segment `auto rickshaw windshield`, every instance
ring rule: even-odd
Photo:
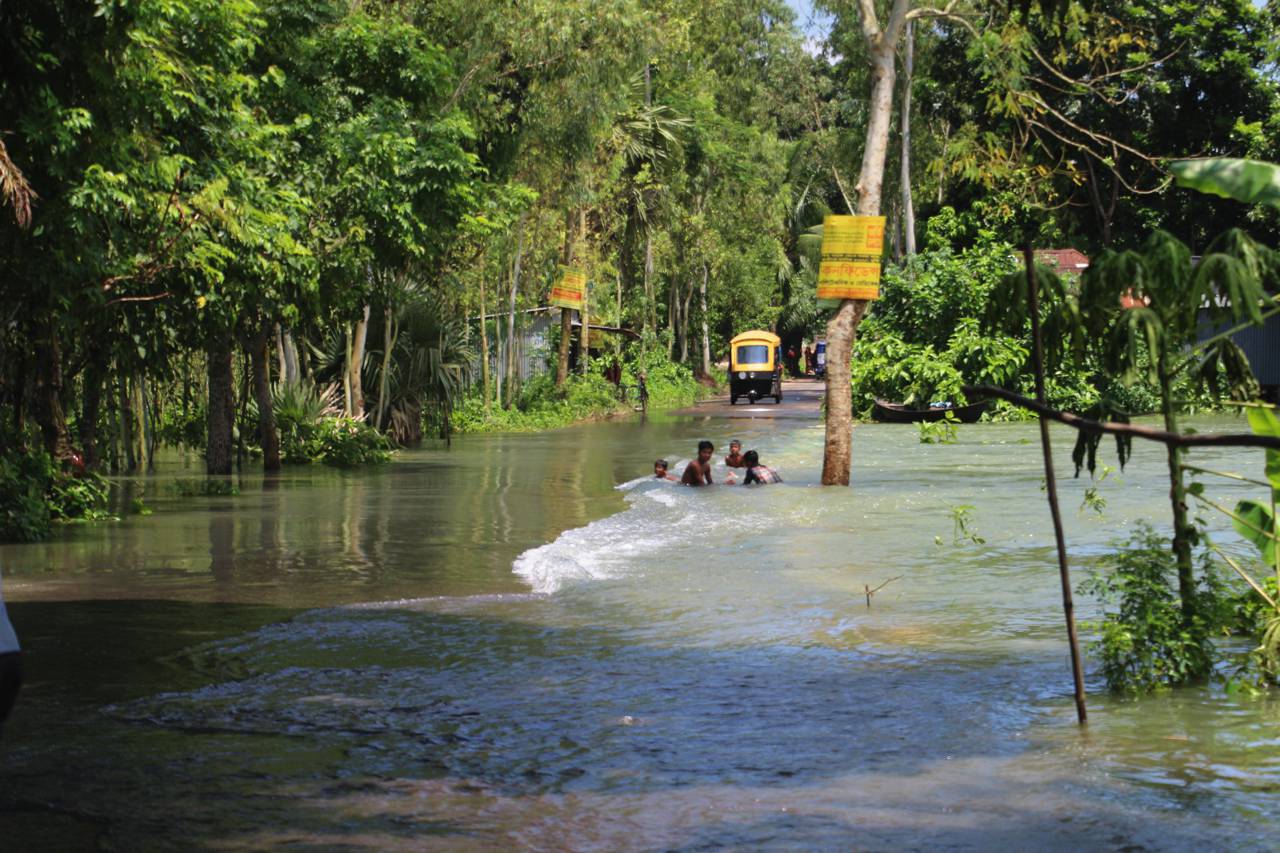
[[[736,350],[735,362],[739,364],[766,364],[769,362],[768,345],[762,344],[751,344],[749,345],[740,345]]]

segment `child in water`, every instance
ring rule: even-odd
[[[744,487],[753,483],[766,484],[783,482],[779,474],[772,469],[759,463],[758,454],[754,449],[744,454],[744,461],[747,472],[743,482]]]
[[[729,446],[729,454],[725,457],[724,462],[727,467],[734,468],[746,467],[741,451],[741,442],[735,439],[730,441]]]
[[[680,479],[668,473],[669,465],[666,459],[657,459],[654,463],[654,478],[659,480],[672,481],[678,482]]]
[[[711,458],[714,453],[714,445],[709,440],[701,440],[698,445],[698,456],[689,462],[684,471],[680,481],[684,485],[699,487],[706,485],[713,485]],[[726,478],[726,484],[734,484],[736,479],[731,471]]]
[[[698,452],[697,457],[689,462],[684,471],[680,482],[684,485],[699,487],[713,484],[710,459],[714,452],[714,445],[709,440],[701,440],[698,445]]]

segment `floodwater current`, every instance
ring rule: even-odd
[[[1056,561],[1034,424],[965,425],[955,445],[922,445],[914,427],[858,425],[852,488],[820,488],[821,424],[705,419],[595,424],[535,435],[465,437],[451,448],[408,451],[380,471],[289,470],[278,479],[246,474],[235,497],[178,497],[181,479],[197,475],[199,460],[169,460],[155,475],[120,482],[120,502],[140,496],[155,514],[66,529],[52,542],[0,548],[5,597],[27,652],[28,684],[0,744],[0,849],[243,850],[291,846],[317,850],[529,850],[1274,849],[1280,834],[1280,704],[1274,696],[1250,697],[1199,687],[1134,701],[1108,697],[1091,660],[1088,728],[1076,727]],[[1138,445],[1127,469],[1094,483],[1070,477],[1070,433],[1054,431],[1065,519],[1075,579],[1141,520],[1168,525],[1163,450]],[[655,456],[684,460],[703,436],[722,447],[735,436],[784,475],[783,486],[692,490],[644,478]],[[1261,452],[1217,450],[1195,454],[1197,464],[1259,475]],[[1250,486],[1217,480],[1207,494],[1227,504],[1250,493]],[[1215,417],[1192,424],[1202,430],[1245,430],[1242,420]],[[1106,503],[1101,513],[1081,504],[1091,484]],[[1097,603],[1079,597],[1080,617],[1097,616]]]

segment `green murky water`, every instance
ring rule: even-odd
[[[6,599],[28,653],[29,684],[0,749],[0,839],[6,848],[246,849],[293,845],[310,849],[613,850],[998,848],[1074,849],[1271,849],[1280,831],[1273,804],[1280,784],[1280,707],[1274,698],[1249,699],[1196,689],[1130,703],[1105,697],[1092,673],[1089,730],[1075,728],[1054,556],[1034,425],[964,426],[956,446],[921,446],[912,427],[858,426],[853,489],[818,488],[822,431],[817,423],[711,420],[602,424],[537,435],[464,439],[451,450],[409,451],[381,472],[294,471],[275,481],[247,476],[235,498],[176,498],[169,483],[185,474],[177,462],[138,484],[155,515],[69,531],[53,543],[0,548]],[[1128,470],[1101,483],[1106,512],[1078,511],[1087,482],[1066,478],[1062,495],[1076,574],[1140,519],[1166,520],[1162,450],[1139,447]],[[687,458],[699,437],[740,438],[787,478],[783,487],[693,490],[638,480],[654,457]],[[1256,472],[1261,454],[1218,451],[1196,455],[1200,464]],[[971,531],[986,541],[953,540],[952,508],[971,504]],[[1070,436],[1061,433],[1058,469],[1068,476]],[[1232,501],[1248,487],[1212,485],[1213,496]],[[1240,422],[1223,418],[1195,424],[1202,429],[1241,429]],[[889,581],[867,607],[864,589]]]

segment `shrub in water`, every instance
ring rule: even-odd
[[[54,477],[54,469],[51,458],[46,453],[15,450],[0,457],[0,540],[14,542],[30,542],[46,538],[50,532],[50,511],[46,496]]]
[[[178,496],[185,497],[230,496],[239,495],[239,490],[235,483],[228,479],[220,478],[216,479],[185,479],[175,480],[172,484],[172,488]]]
[[[1145,524],[1140,524],[1127,545],[1104,560],[1099,570],[1080,586],[1080,592],[1094,595],[1105,605],[1103,620],[1090,626],[1099,630],[1099,637],[1089,648],[1100,657],[1108,687],[1116,692],[1144,693],[1205,678],[1211,673],[1217,656],[1211,637],[1224,633],[1233,617],[1218,570],[1206,551],[1201,554],[1190,619],[1185,619],[1177,590],[1177,571],[1168,540]]]
[[[351,467],[359,465],[385,463],[391,459],[390,441],[373,427],[362,421],[343,417],[323,419],[316,425],[314,433],[307,443],[312,459],[340,467]]]

